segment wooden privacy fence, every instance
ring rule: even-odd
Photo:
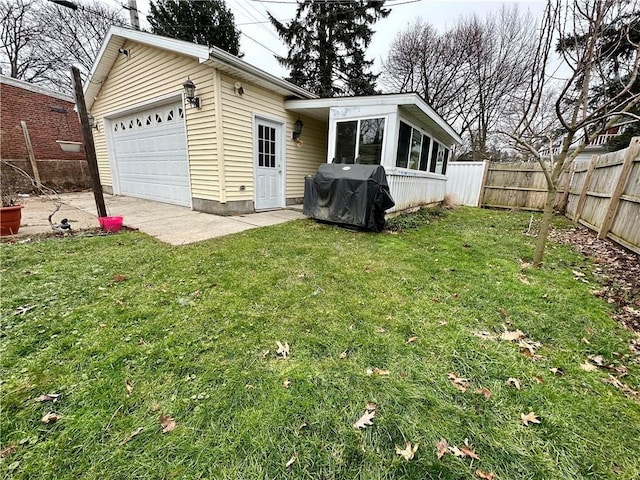
[[[560,189],[556,196],[555,207],[559,210],[565,210],[568,217],[598,232],[599,238],[609,238],[640,254],[640,137],[635,137],[627,149],[598,156],[593,156],[591,160],[574,163],[568,172],[563,173],[560,179]],[[539,165],[525,162],[517,164],[490,164],[487,171],[480,201],[481,206],[540,211],[544,209],[547,189],[544,175]]]
[[[568,217],[598,232],[598,238],[609,238],[640,254],[640,137],[635,137],[627,149],[599,156],[593,156],[591,160],[574,166],[572,178],[568,192],[568,200],[566,212]]]

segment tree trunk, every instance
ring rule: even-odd
[[[548,189],[545,205],[539,227],[533,262],[534,267],[540,267],[542,264],[544,253],[550,225],[553,215],[553,210],[557,189],[554,187]]]

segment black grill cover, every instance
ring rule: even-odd
[[[384,166],[352,164],[321,164],[315,177],[307,176],[305,182],[303,213],[317,220],[352,226],[377,232],[381,231],[385,224],[385,211],[395,205],[390,193]]]

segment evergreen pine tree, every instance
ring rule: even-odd
[[[150,5],[150,14],[146,17],[151,26],[152,33],[192,42],[198,44],[217,47],[235,55],[239,55],[240,44],[239,40],[240,34],[235,25],[233,13],[226,7],[224,0],[199,1],[195,0],[151,0]]]
[[[373,61],[366,59],[364,52],[369,45],[374,32],[371,27],[376,21],[389,15],[390,10],[384,8],[384,1],[353,0],[349,1],[321,0],[305,0],[298,3],[295,19],[286,24],[269,15],[271,21],[280,37],[285,41],[289,48],[287,57],[277,57],[278,61],[290,70],[289,81],[323,97],[369,94],[375,93],[375,84],[378,76],[370,71]]]

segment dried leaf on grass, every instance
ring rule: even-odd
[[[140,427],[130,433],[127,437],[120,442],[120,445],[124,445],[134,438],[134,437],[138,435],[142,432],[144,428],[142,427]]]
[[[624,392],[636,398],[640,398],[640,392],[633,389],[626,384],[622,382],[617,378],[610,374],[609,374],[607,378],[602,380],[606,383],[610,384]]]
[[[474,332],[474,336],[475,336],[482,339],[492,340],[496,340],[497,336],[496,335],[486,331],[477,331],[479,332]]]
[[[41,422],[47,424],[51,423],[55,423],[59,418],[58,414],[54,412],[49,412],[41,418]]]
[[[510,385],[517,389],[515,390],[520,390],[521,388],[519,380],[516,378],[511,377],[509,378],[508,378],[506,383],[509,385]]]
[[[447,453],[448,449],[448,443],[446,439],[440,439],[436,444],[437,455],[438,459],[440,459]]]
[[[473,392],[475,393],[483,395],[485,398],[485,399],[489,399],[490,398],[492,394],[490,390],[488,388],[484,387],[477,389]]]
[[[460,377],[455,373],[450,373],[446,376],[451,380],[453,386],[457,389],[463,392],[466,392],[470,385],[470,381],[468,379]]]
[[[532,411],[527,414],[521,414],[521,421],[523,425],[527,426],[530,424],[528,423],[533,423],[537,424],[541,423],[539,419],[536,414]]]
[[[39,402],[48,402],[50,401],[56,403],[61,395],[59,394],[54,394],[50,393],[52,394],[44,394],[34,399],[34,401]]]
[[[486,480],[494,480],[496,474],[492,473],[486,472],[480,469],[477,469],[475,473],[478,477],[479,478]]]
[[[129,279],[130,278],[124,275],[115,275],[112,277],[112,281],[116,283],[123,282]]]
[[[375,416],[375,410],[372,411],[366,410],[364,414],[353,424],[353,427],[357,429],[363,429],[369,426],[373,425],[373,419]]]
[[[521,274],[517,275],[517,277],[520,282],[526,285],[530,285],[530,281],[529,280],[525,275]]]
[[[159,421],[162,427],[162,434],[167,433],[174,430],[177,426],[176,422],[172,417],[163,415],[164,414],[160,414],[159,419]]]
[[[344,359],[348,357],[348,353],[346,349],[344,352],[343,350],[343,352],[339,354],[339,358],[342,359]]]
[[[410,344],[416,341],[419,338],[416,336],[412,336],[408,338],[406,342],[408,344]]]
[[[127,392],[127,396],[129,396],[133,393],[134,387],[132,383],[127,379],[125,381],[125,387]]]
[[[525,334],[520,330],[510,331],[505,327],[505,331],[499,336],[500,340],[507,341],[518,341],[524,338]]]
[[[565,372],[564,371],[562,368],[558,368],[554,367],[553,368],[549,368],[549,371],[555,375],[559,376],[563,376]]]
[[[367,369],[366,371],[366,375],[369,376],[375,375],[382,376],[386,376],[390,375],[390,371],[385,369],[373,368],[375,369]]]
[[[287,462],[285,465],[286,468],[288,468],[292,466],[295,462],[297,462],[299,454],[296,450],[293,455]]]
[[[588,372],[592,372],[597,370],[599,368],[598,367],[587,361],[586,361],[580,365],[580,368],[585,371]]]
[[[377,408],[377,404],[374,402],[368,402],[365,408],[366,408],[367,411],[375,411]]]
[[[412,445],[411,441],[407,441],[404,450],[396,446],[396,454],[402,456],[405,460],[409,461],[413,459],[416,452],[419,446],[419,444]]]
[[[291,382],[287,379],[283,381],[283,387],[285,388],[289,388],[291,384]]]
[[[9,445],[6,447],[0,450],[0,458],[3,458],[11,455],[17,451],[17,446],[13,444],[14,445]]]
[[[278,348],[276,352],[276,353],[284,359],[288,358],[287,357],[290,353],[290,348],[287,342],[286,341],[283,345],[280,341],[276,341],[277,346]]]
[[[375,333],[381,334],[386,332],[386,330],[385,329],[381,327],[377,327],[375,330]]]
[[[472,448],[468,446],[464,446],[459,448],[465,458],[467,456],[474,459],[478,459],[479,458]]]

